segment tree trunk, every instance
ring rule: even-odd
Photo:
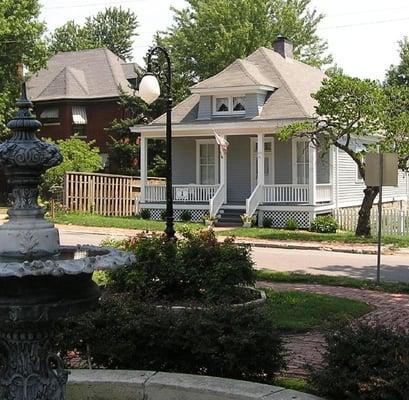
[[[371,232],[370,221],[370,215],[373,204],[374,201],[379,192],[379,187],[367,187],[364,191],[364,198],[362,202],[361,207],[359,211],[359,216],[357,225],[355,233],[356,236],[370,236]]]

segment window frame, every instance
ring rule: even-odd
[[[215,139],[197,139],[196,142],[196,185],[215,185],[219,184],[219,149],[217,143]],[[215,167],[214,184],[207,184],[201,183],[201,171],[200,148],[201,145],[207,145],[209,144],[214,145]]]
[[[310,156],[309,152],[310,148],[310,144],[309,141],[305,139],[300,138],[298,139],[293,139],[292,144],[292,154],[293,158],[292,162],[293,174],[293,185],[304,185],[306,186],[310,184],[310,180],[311,180],[309,168],[310,162]],[[297,155],[298,147],[298,143],[304,143],[308,146],[306,146],[308,154],[308,162],[303,162],[302,164],[307,167],[306,168],[304,167],[304,179],[307,175],[308,179],[308,182],[300,183],[298,181],[299,176],[298,175],[298,160]],[[306,175],[305,173],[306,171],[307,173]]]
[[[245,105],[246,96],[244,95],[219,95],[215,96],[211,96],[213,97],[212,104],[212,109],[213,115],[242,115],[246,114],[246,103]],[[228,100],[228,111],[217,111],[216,107],[217,99],[221,99],[222,98],[227,98]],[[234,99],[236,98],[243,98],[244,100],[244,110],[238,110],[234,111],[233,109]]]

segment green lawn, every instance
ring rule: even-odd
[[[306,379],[298,378],[278,377],[274,379],[273,385],[279,386],[285,388],[307,393],[313,393],[313,391],[310,386],[307,380]]]
[[[378,286],[375,281],[369,280],[357,279],[348,277],[336,276],[316,275],[288,272],[279,272],[268,270],[260,270],[256,272],[258,281],[267,281],[281,283],[293,283],[316,284],[332,286],[352,287],[353,288],[373,290],[383,291],[391,293],[404,293],[409,294],[409,283],[399,282],[382,282]]]
[[[250,228],[243,228],[241,227],[219,232],[219,235],[253,238],[271,240],[291,240],[306,241],[329,242],[354,243],[376,243],[376,237],[356,237],[353,232],[340,231],[334,234],[325,234],[300,230],[293,231],[281,229],[267,228],[260,228],[256,227]],[[409,247],[409,236],[389,236],[385,235],[382,239],[383,244],[391,244],[400,247]]]
[[[305,332],[316,329],[321,329],[332,324],[357,318],[371,310],[370,306],[363,302],[354,300],[340,298],[332,296],[308,293],[296,291],[276,292],[270,290],[266,290],[268,311],[275,321],[277,328],[281,331],[295,333]]]
[[[162,231],[165,229],[165,221],[158,221],[139,219],[135,217],[109,217],[86,213],[58,213],[54,219],[53,222],[60,224],[68,224],[85,226],[102,227],[117,228],[141,230]],[[196,229],[204,228],[204,224],[188,223],[189,227]],[[187,223],[176,223],[175,226],[176,230]]]

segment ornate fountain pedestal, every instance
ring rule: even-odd
[[[97,305],[100,294],[99,287],[92,281],[92,275],[95,270],[113,269],[132,264],[135,260],[132,254],[122,251],[91,246],[60,247],[58,230],[44,218],[45,211],[37,204],[38,190],[41,174],[62,161],[61,154],[55,146],[37,139],[35,132],[42,126],[29,111],[33,104],[27,99],[25,85],[21,97],[17,104],[19,110],[16,118],[7,124],[13,133],[11,138],[0,145],[0,164],[4,169],[12,189],[13,205],[8,212],[10,220],[0,227],[0,400],[63,400],[68,374],[64,371],[62,362],[58,356],[50,351],[50,342],[53,336],[53,328],[56,320],[86,311]]]

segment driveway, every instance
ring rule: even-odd
[[[252,252],[257,268],[264,268],[279,271],[285,271],[316,274],[321,274],[337,276],[347,276],[355,278],[368,279],[375,279],[376,275],[376,255],[354,254],[315,250],[301,250],[254,247]],[[103,240],[110,237],[121,239],[127,236],[125,233],[119,232],[109,235],[103,232],[103,228],[99,228],[97,232],[89,232],[92,228],[85,228],[88,230],[80,232],[68,227],[60,226],[61,243],[66,245],[87,244],[91,244],[98,245]],[[409,282],[409,254],[399,254],[395,255],[382,255],[382,279],[392,281],[396,281]]]

